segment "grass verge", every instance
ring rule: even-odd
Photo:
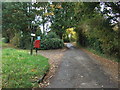
[[[106,54],[101,53],[98,51],[92,48],[88,47],[84,47],[77,43],[73,43],[73,45],[77,46],[76,47],[85,49],[95,54],[96,55],[100,56],[109,60],[115,61],[116,62],[120,62],[120,59],[116,58],[112,56],[104,55]]]
[[[84,48],[91,52],[97,55],[107,59],[110,60],[117,62],[120,62],[120,60],[117,58],[103,54],[98,51],[91,48]]]
[[[47,70],[48,70],[49,66],[48,59],[40,55],[34,56],[36,55],[30,56],[32,55],[29,55],[28,51],[23,50],[19,50],[11,48],[6,48],[2,50],[2,87],[5,88],[27,88],[38,87],[38,83],[37,82],[33,82],[35,81],[42,77]]]

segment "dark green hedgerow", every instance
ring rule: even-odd
[[[57,38],[50,38],[48,39],[42,39],[41,42],[41,49],[47,50],[50,49],[58,49],[63,48],[64,44],[62,40]]]

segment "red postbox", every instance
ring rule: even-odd
[[[35,40],[34,43],[34,48],[40,48],[40,40]]]

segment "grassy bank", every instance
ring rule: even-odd
[[[110,60],[117,62],[120,62],[120,59],[114,57],[109,55],[104,54],[92,48],[88,47],[84,47],[77,43],[73,43],[73,45],[77,46],[78,48],[82,48],[87,50],[97,55],[107,59]]]
[[[5,88],[25,88],[38,87],[38,83],[36,82],[35,81],[42,77],[46,71],[49,67],[48,59],[40,55],[32,55],[34,56],[29,55],[28,51],[23,50],[19,50],[11,48],[6,48],[2,50],[2,72],[3,70],[2,77],[2,87]]]
[[[97,55],[102,57],[116,62],[120,62],[120,60],[117,58],[103,54],[104,53],[101,53],[98,51],[91,48],[83,48],[86,49],[91,52]]]

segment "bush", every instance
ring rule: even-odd
[[[16,33],[12,40],[11,39],[11,43],[16,47],[19,47],[20,45],[20,34],[18,33]]]
[[[41,42],[40,46],[41,44],[41,48],[39,49],[45,50],[54,49],[58,49],[63,48],[64,44],[63,40],[60,39],[58,35],[57,36],[55,32],[50,32],[46,35],[42,36]]]
[[[31,43],[30,36],[28,35],[24,35],[24,36],[20,38],[20,44],[19,48],[24,49],[30,49]]]
[[[56,49],[63,48],[64,44],[62,40],[57,38],[51,38],[47,39],[42,39],[41,42],[41,48],[39,48],[45,50],[52,49]]]
[[[47,38],[59,38],[59,36],[54,32],[49,32],[47,36]]]
[[[12,40],[11,41],[12,44],[16,47],[23,49],[29,49],[30,47],[30,35],[25,34],[25,36],[24,34],[22,38],[20,34],[21,33],[16,33]]]

